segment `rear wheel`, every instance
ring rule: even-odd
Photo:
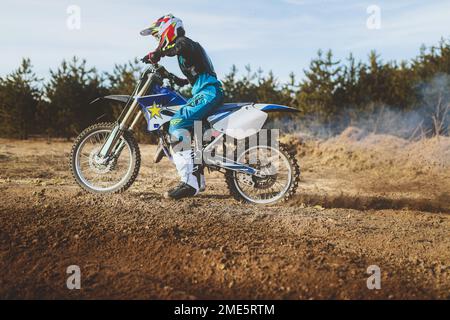
[[[226,174],[226,182],[229,189],[234,198],[242,202],[246,202],[258,204],[269,204],[290,199],[295,193],[298,186],[300,171],[297,161],[294,155],[287,151],[286,147],[280,144],[278,149],[270,146],[257,146],[249,148],[242,153],[238,158],[238,162],[252,167],[258,171],[259,175],[252,175],[230,170]]]
[[[71,170],[76,182],[85,190],[94,193],[119,193],[123,192],[129,188],[135,180],[139,172],[140,166],[140,152],[139,147],[132,133],[127,131],[123,133],[118,143],[121,143],[123,147],[116,155],[107,161],[99,161],[97,155],[103,145],[116,124],[114,123],[99,123],[91,126],[86,129],[77,137],[72,148],[70,160],[70,164]]]

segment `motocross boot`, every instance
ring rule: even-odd
[[[188,184],[184,182],[180,182],[180,184],[176,187],[168,191],[164,194],[164,197],[170,199],[174,199],[176,200],[188,197],[192,197],[196,195],[197,194],[197,190]]]
[[[197,195],[199,191],[200,181],[200,170],[198,165],[194,165],[192,150],[183,150],[185,151],[173,152],[173,162],[174,162],[182,182],[175,188],[170,190],[163,195],[167,198],[180,199],[186,197],[191,197]]]

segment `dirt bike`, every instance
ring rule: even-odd
[[[177,77],[161,66],[156,64],[145,69],[132,95],[111,95],[95,99],[93,103],[104,99],[122,103],[125,107],[115,123],[97,123],[87,128],[77,137],[72,148],[70,164],[73,175],[77,183],[88,192],[104,194],[124,192],[132,185],[139,173],[141,159],[139,147],[134,137],[133,131],[143,116],[147,121],[147,129],[151,134],[156,134],[159,144],[155,158],[156,164],[165,156],[171,159],[170,137],[168,132],[169,122],[178,109],[187,103],[186,99],[164,83],[165,78],[172,83]],[[227,186],[234,198],[240,201],[261,204],[267,204],[288,199],[294,195],[298,186],[300,170],[294,155],[290,153],[284,145],[252,138],[260,134],[270,112],[294,112],[298,110],[285,106],[270,104],[238,103],[226,103],[215,110],[203,123],[202,130],[210,130],[210,141],[200,141],[196,138],[193,144],[194,155],[206,155],[200,158],[202,168],[224,173]],[[228,158],[230,149],[233,156]],[[245,142],[238,145],[235,141]],[[231,145],[228,140],[235,140]]]

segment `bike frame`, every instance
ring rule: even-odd
[[[186,104],[187,100],[174,91],[162,86],[162,78],[156,73],[157,69],[154,65],[144,71],[141,78],[118,120],[116,125],[100,150],[96,158],[99,163],[106,163],[110,160],[119,155],[125,146],[124,142],[118,143],[124,131],[132,131],[143,116],[147,118],[148,124],[148,131],[157,131],[159,135],[161,145],[166,156],[170,157],[170,150],[164,136],[163,132],[161,132],[163,126],[158,123],[152,123],[148,108],[155,104],[162,105],[162,109],[168,111],[173,114],[179,106]],[[257,170],[251,167],[237,163],[224,157],[220,161],[203,158],[204,164],[209,167],[238,171],[248,174],[257,174]],[[217,143],[223,139],[225,135],[222,133],[203,149],[202,143],[194,143],[194,154],[199,154],[199,152],[210,151],[214,148]]]

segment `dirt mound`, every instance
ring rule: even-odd
[[[437,137],[415,141],[411,141],[390,135],[368,133],[367,131],[354,127],[349,127],[337,136],[326,140],[312,139],[304,139],[301,134],[293,135],[288,135],[282,138],[282,142],[296,149],[297,153],[303,156],[311,156],[316,157],[321,164],[340,166],[352,166],[355,170],[359,164],[361,169],[371,168],[375,166],[392,165],[394,162],[397,167],[403,167],[407,166],[416,168],[421,167],[426,170],[435,169],[446,169],[450,168],[450,137]]]
[[[285,136],[281,141],[297,152],[303,171],[303,192],[302,197],[306,204],[328,204],[332,207],[349,207],[357,209],[368,208],[414,208],[420,210],[427,208],[431,211],[450,211],[450,137],[438,137],[416,141],[410,141],[391,135],[373,134],[359,128],[349,127],[338,136],[325,140],[306,138],[300,134]]]

